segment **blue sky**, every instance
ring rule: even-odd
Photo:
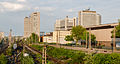
[[[6,35],[7,34],[8,34],[10,27],[13,31],[14,35],[23,35],[24,31],[24,18],[25,16],[29,16],[32,12],[39,11],[40,13],[40,30],[42,31],[49,32],[54,30],[54,24],[57,18],[58,19],[63,19],[67,16],[71,17],[70,18],[74,17],[78,17],[78,11],[80,11],[87,8],[92,8],[90,9],[98,12],[96,13],[99,13],[102,17],[102,24],[112,23],[119,22],[116,20],[120,18],[120,0],[0,0],[0,31],[4,31]]]

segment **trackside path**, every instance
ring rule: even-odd
[[[102,53],[109,54],[107,53],[111,54],[112,52],[112,50],[102,49],[98,49],[94,48],[90,49],[88,47],[88,49],[83,47],[79,47],[71,46],[64,46],[60,45],[62,46],[58,45],[47,45],[50,46],[58,48],[61,48],[74,50],[79,50],[89,53]],[[35,45],[45,45],[43,44],[32,44]],[[116,53],[120,53],[120,51],[115,51]]]

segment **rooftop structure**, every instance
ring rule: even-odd
[[[78,25],[86,26],[99,25],[101,24],[101,15],[96,13],[96,11],[90,11],[90,9],[85,10],[81,11],[78,13]]]
[[[60,20],[56,20],[55,27],[55,31],[60,30],[71,30],[73,26],[76,26],[77,18],[76,17],[72,18],[68,18],[68,16],[65,17],[67,18]]]

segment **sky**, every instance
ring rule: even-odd
[[[54,25],[56,20],[59,19],[63,19],[67,16],[71,17],[70,18],[74,17],[78,17],[78,11],[79,11],[89,8],[94,11],[98,11],[96,12],[101,15],[102,19],[101,19],[102,24],[115,23],[119,21],[117,21],[120,17],[120,0],[0,0],[0,31],[6,32],[5,33],[5,35],[7,35],[9,34],[9,30],[12,29],[13,33],[13,35],[20,35],[20,36],[24,34],[24,17],[28,16],[33,12],[40,12],[40,31],[49,32],[55,31],[54,30]]]

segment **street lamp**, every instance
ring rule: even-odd
[[[15,50],[17,48],[17,44],[15,44],[17,43],[13,44],[13,49]]]

